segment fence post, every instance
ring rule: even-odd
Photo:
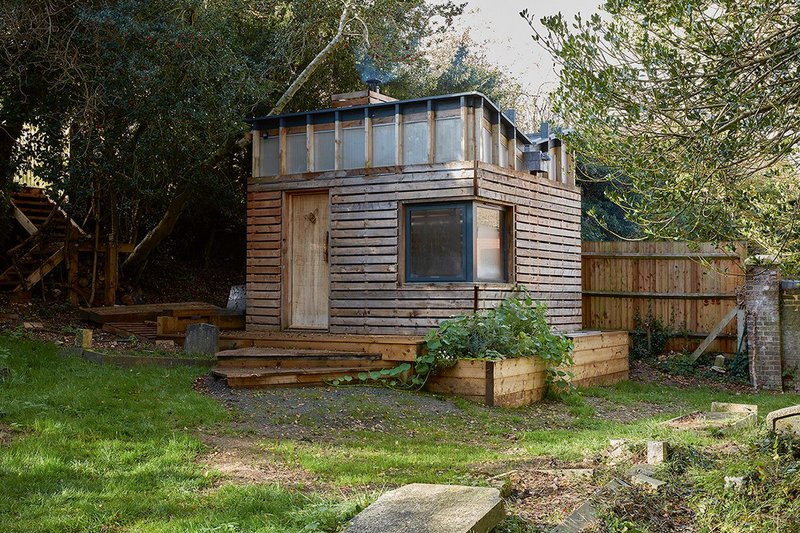
[[[745,291],[745,306],[747,314],[747,331],[751,381],[755,389],[782,390],[781,332],[780,315],[780,286],[781,280],[780,267],[772,258],[757,256],[747,263]]]

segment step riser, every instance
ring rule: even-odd
[[[233,388],[263,388],[278,387],[282,386],[287,387],[315,386],[328,385],[328,382],[348,375],[354,375],[351,373],[333,373],[324,375],[306,376],[285,375],[279,376],[233,377],[227,377],[227,384]]]
[[[350,368],[354,367],[367,368],[385,368],[394,365],[390,361],[385,364],[381,361],[367,360],[363,361],[355,360],[297,360],[293,359],[289,360],[249,360],[218,360],[217,365],[222,368],[272,368],[291,369],[314,368]]]

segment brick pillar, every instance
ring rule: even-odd
[[[779,265],[773,264],[754,264],[747,267],[745,290],[745,304],[747,316],[747,331],[751,378],[753,386],[758,389],[782,390],[780,285],[781,279]]]
[[[781,337],[783,370],[790,373],[793,377],[792,381],[784,380],[784,387],[800,391],[800,344],[800,281],[782,281],[781,286],[782,314],[781,319],[782,339]]]

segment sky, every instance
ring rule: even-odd
[[[456,27],[460,30],[469,29],[474,41],[485,44],[488,58],[498,66],[508,71],[530,88],[548,91],[554,88],[557,78],[551,57],[531,38],[532,32],[525,19],[519,16],[519,12],[527,8],[537,21],[543,17],[561,12],[570,21],[577,12],[587,15],[596,12],[602,0],[562,0],[557,2],[541,0],[460,0],[468,2],[464,14]],[[538,28],[543,31],[543,27],[538,23]]]

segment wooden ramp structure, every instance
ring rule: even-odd
[[[5,204],[18,226],[13,243],[0,264],[0,291],[11,292],[15,297],[26,298],[31,290],[57,269],[65,268],[66,278],[62,283],[72,304],[115,305],[119,280],[119,254],[133,253],[134,245],[126,243],[119,243],[110,239],[98,239],[88,233],[63,210],[60,203],[49,197],[43,188],[26,186],[17,191],[0,194],[0,204]]]
[[[77,243],[87,237],[86,233],[52,200],[40,188],[26,187],[19,191],[10,193],[5,198],[10,207],[12,216],[26,233],[28,238],[6,252],[12,264],[0,273],[0,290],[18,293],[28,291],[52,271],[66,261],[75,260],[69,252],[68,246],[70,242]]]

